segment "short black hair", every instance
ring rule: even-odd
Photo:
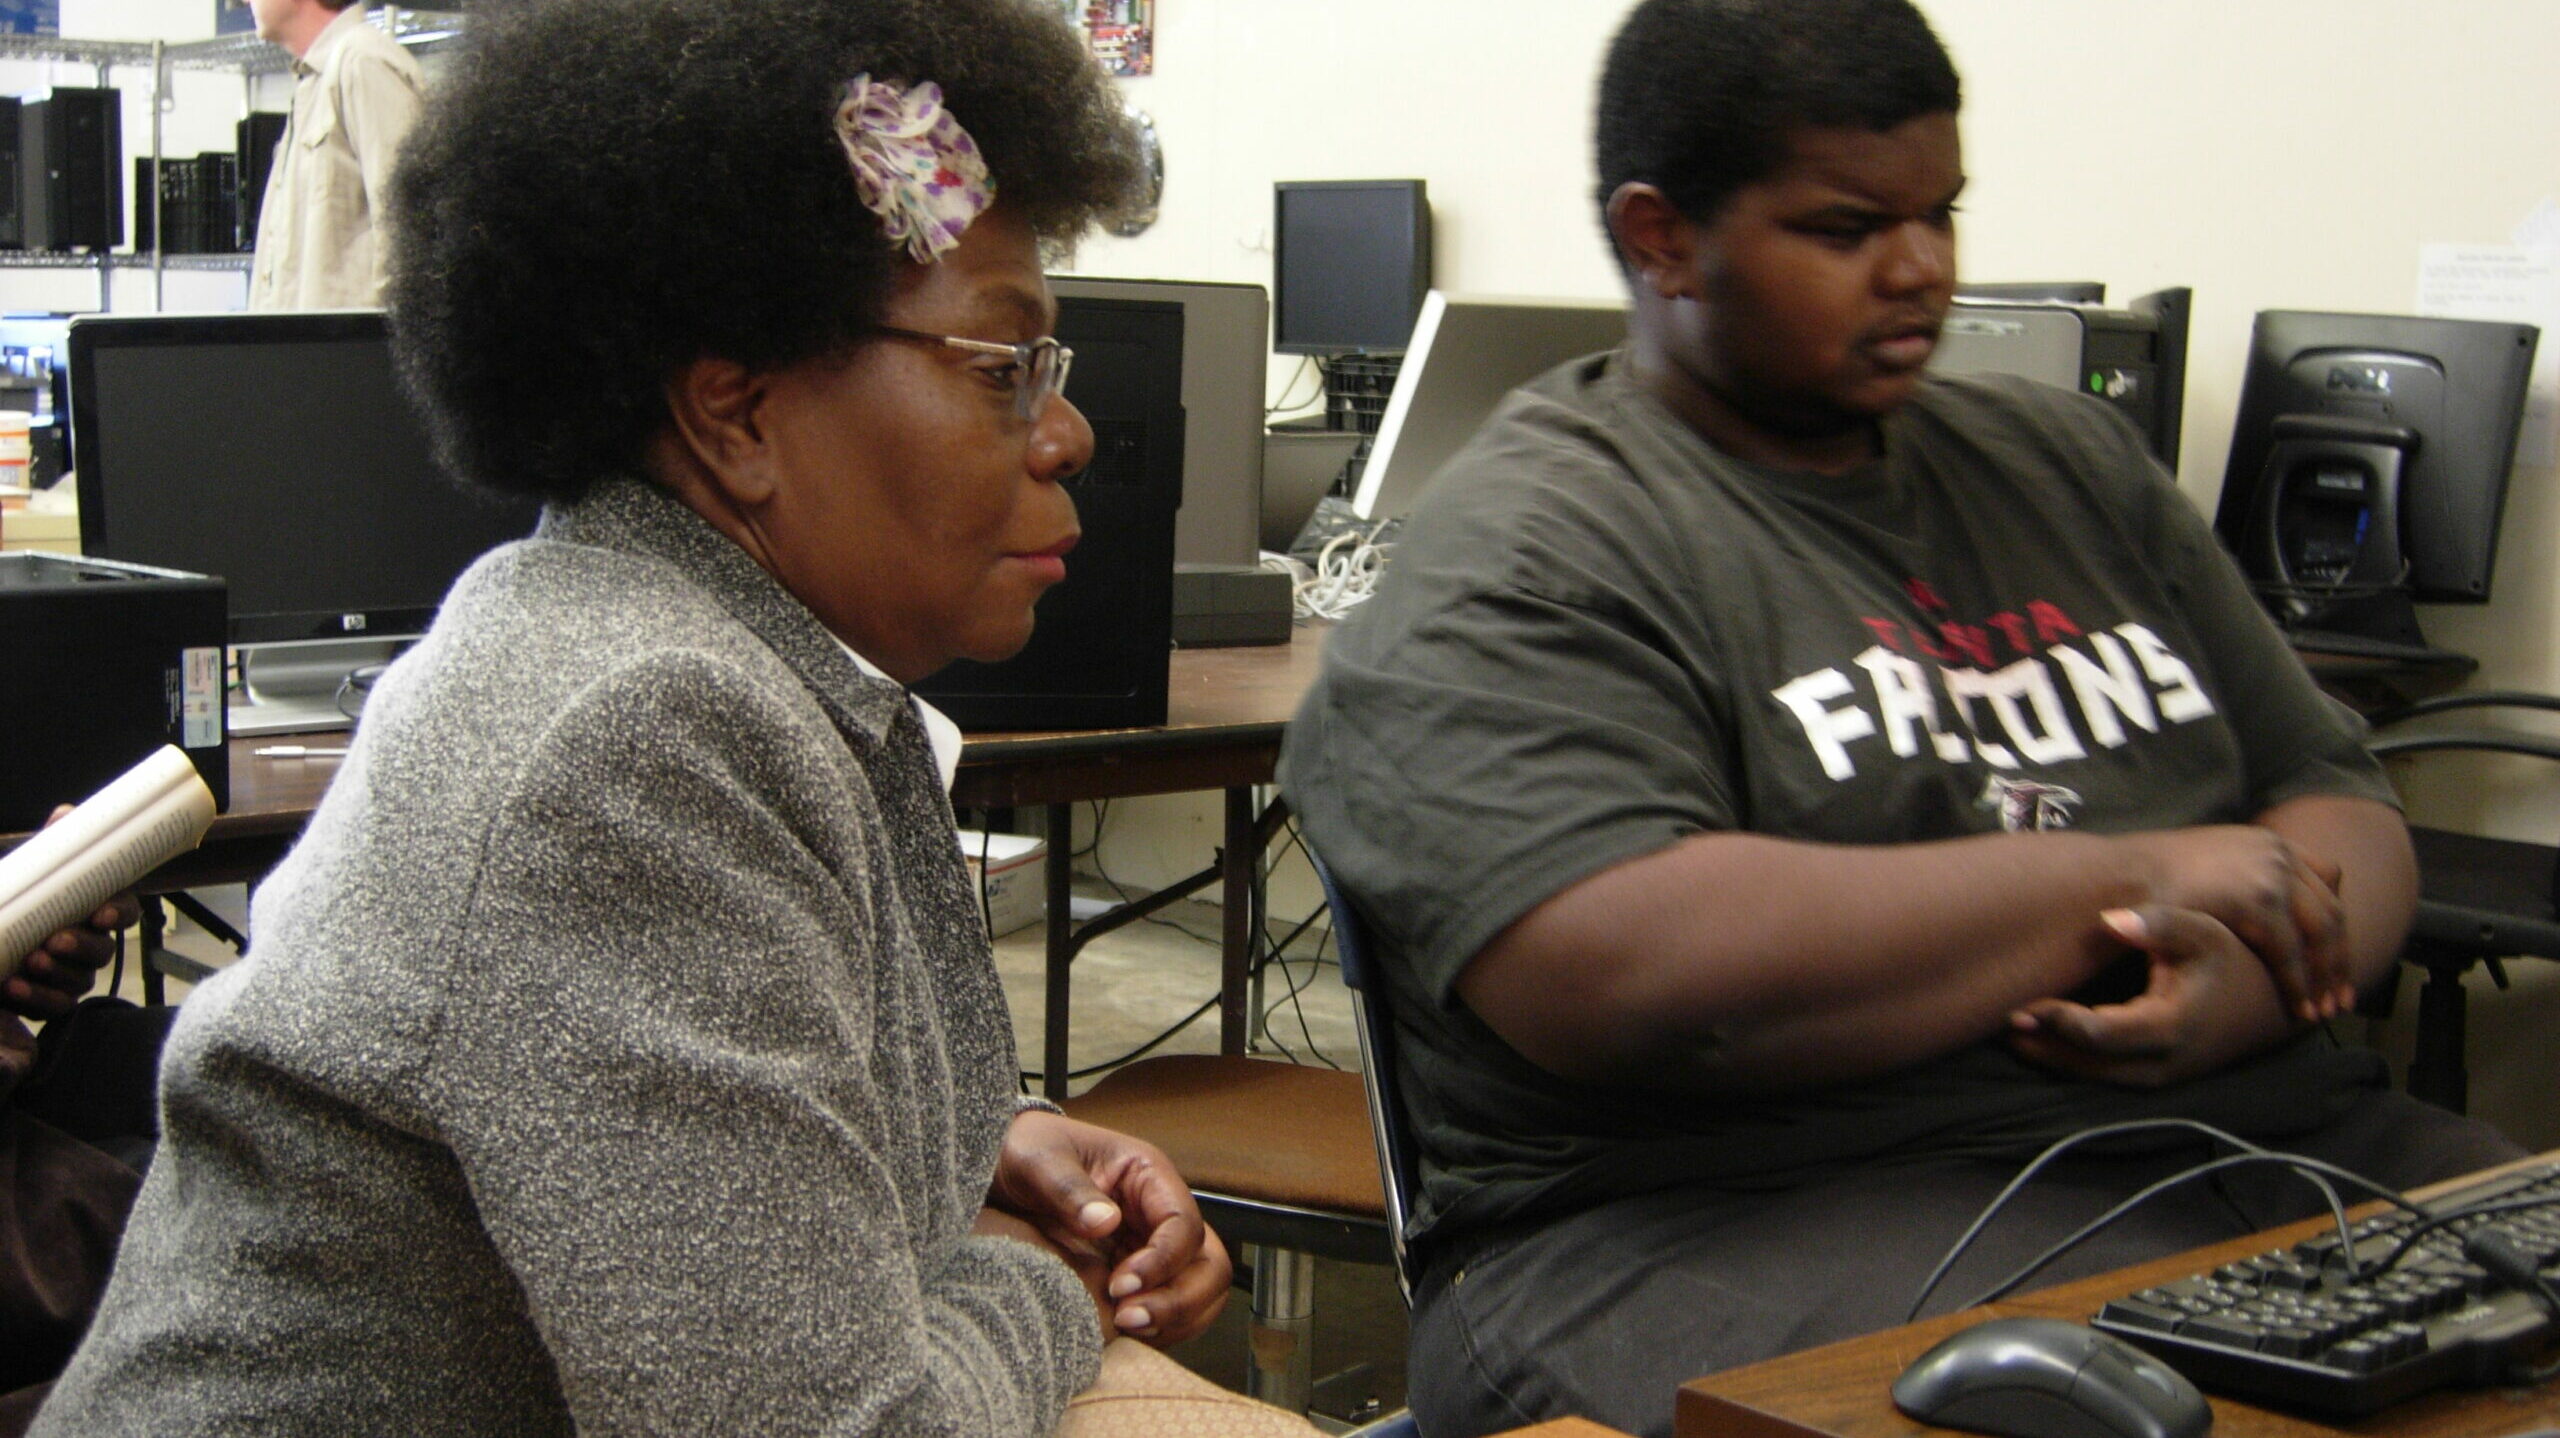
[[[1644,0],[1620,27],[1608,54],[1600,83],[1595,129],[1598,198],[1603,212],[1620,185],[1638,181],[1656,185],[1682,214],[1702,222],[1712,218],[1737,189],[1773,174],[1787,159],[1790,136],[1806,127],[1888,130],[1917,117],[1958,111],[1961,85],[1947,53],[1923,16],[1906,0]]]
[[[607,473],[639,473],[648,441],[668,422],[664,385],[692,362],[717,356],[763,373],[849,351],[880,318],[902,254],[860,199],[831,122],[846,81],[856,75],[941,86],[949,111],[979,144],[1005,206],[1054,247],[1126,205],[1142,172],[1122,102],[1051,0],[528,0],[480,12],[463,52],[436,86],[391,179],[389,312],[399,366],[447,468],[473,483],[569,502]]]

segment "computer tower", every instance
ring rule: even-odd
[[[193,761],[221,809],[228,806],[228,758],[223,686],[227,602],[225,581],[204,575],[41,552],[0,553],[0,717],[21,756],[42,755],[42,762],[0,763],[0,832],[40,827],[55,805],[84,798],[164,744],[178,746]]]
[[[24,249],[24,239],[21,211],[20,145],[21,101],[14,97],[0,97],[0,250]]]
[[[122,244],[125,232],[120,92],[113,88],[57,87],[46,97],[23,102],[20,117],[20,204],[25,248],[32,251],[102,250]]]
[[[1180,510],[1175,533],[1174,640],[1185,647],[1288,642],[1292,627],[1292,587],[1287,576],[1259,569],[1261,496],[1270,311],[1268,296],[1260,285],[1186,281],[1128,280],[1054,274],[1050,288],[1061,300],[1086,298],[1173,302],[1183,307],[1182,396],[1185,429]]]
[[[281,112],[253,111],[238,122],[236,132],[237,251],[246,252],[254,250],[262,207],[272,169],[276,148],[284,134],[289,116]]]
[[[160,210],[165,204],[155,208],[155,199],[160,197],[157,163],[147,155],[133,158],[133,214],[130,229],[134,249],[139,253],[147,253],[153,249],[160,236]]]
[[[1095,435],[1095,456],[1085,471],[1067,482],[1082,526],[1082,541],[1067,559],[1067,576],[1038,603],[1034,635],[1021,654],[996,665],[959,661],[913,686],[967,730],[1068,730],[1153,726],[1166,721],[1172,634],[1175,526],[1181,499],[1186,417],[1182,402],[1184,310],[1180,303],[1060,295],[1056,335],[1076,354],[1065,394],[1083,412]]]
[[[2135,425],[2164,466],[2175,470],[2179,452],[2191,290],[2178,287],[2142,296],[2120,310],[2093,305],[1960,296],[1944,323],[1932,369],[1945,374],[2006,373],[2086,393],[2117,407]]]

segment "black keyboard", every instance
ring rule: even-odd
[[[2144,1347],[2210,1391],[2282,1409],[2356,1418],[2436,1387],[2494,1383],[2535,1354],[2560,1325],[2532,1293],[2506,1284],[2464,1256],[2463,1237],[2486,1225],[2500,1228],[2547,1276],[2560,1272],[2560,1162],[2518,1169],[2427,1201],[2440,1214],[2491,1203],[2546,1200],[2544,1205],[2463,1218],[2427,1235],[2387,1270],[2381,1269],[2419,1220],[2396,1210],[2352,1225],[2353,1273],[2346,1243],[2334,1229],[2311,1239],[2109,1302],[2092,1325]]]

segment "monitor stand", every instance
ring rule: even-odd
[[[390,661],[409,641],[378,638],[352,641],[326,640],[237,646],[234,650],[240,685],[230,693],[227,729],[233,737],[352,729],[363,693],[348,687],[343,707],[339,693],[354,670]]]

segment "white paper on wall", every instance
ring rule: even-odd
[[[2539,326],[2541,331],[2516,458],[2516,469],[2529,473],[2548,471],[2560,455],[2560,237],[2534,246],[2429,242],[2421,247],[2415,312],[2420,315],[2527,323]],[[2560,207],[2546,200],[2519,230],[2560,229]]]

